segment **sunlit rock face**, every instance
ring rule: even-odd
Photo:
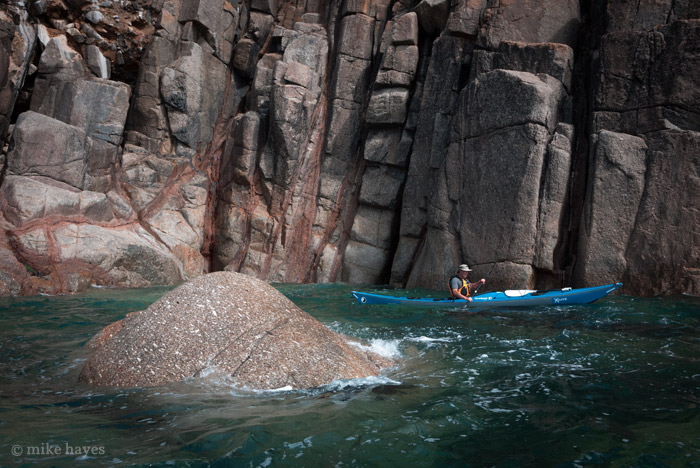
[[[473,265],[476,277],[490,272],[492,288],[543,288],[625,281],[625,292],[636,294],[700,293],[698,144],[700,140],[698,50],[700,3],[687,1],[567,0],[348,0],[343,2],[267,0],[179,0],[100,2],[49,0],[38,2],[3,2],[0,11],[0,295],[77,292],[93,284],[131,287],[179,283],[212,271],[238,271],[269,281],[373,283],[441,288],[460,262]]]
[[[161,385],[165,383],[215,374],[222,376],[235,385],[252,389],[307,388],[323,385],[339,379],[352,379],[378,375],[391,362],[349,343],[347,339],[329,329],[295,305],[270,285],[247,275],[231,272],[219,272],[205,275],[182,285],[165,295],[145,310],[131,313],[123,319],[104,328],[88,343],[91,353],[79,377],[80,381],[90,385],[124,387]]]

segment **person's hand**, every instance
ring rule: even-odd
[[[483,278],[479,281],[481,284],[485,284],[486,280]]]
[[[472,297],[468,297],[466,298],[468,302],[472,302],[473,298],[472,300]]]

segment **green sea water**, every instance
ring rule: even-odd
[[[155,301],[169,289],[114,290],[98,288],[77,296],[0,298],[0,466],[81,466],[348,467],[700,467],[700,299],[689,297],[643,299],[623,295],[606,298],[591,305],[473,312],[356,305],[347,284],[327,285],[277,285],[278,289],[303,309],[335,331],[361,339],[378,352],[396,359],[400,363],[377,378],[338,382],[311,390],[260,392],[239,389],[214,378],[196,379],[155,388],[95,390],[77,383],[77,376],[86,357],[85,342],[104,326]],[[426,291],[408,291],[419,296]]]

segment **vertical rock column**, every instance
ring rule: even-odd
[[[30,62],[37,39],[36,27],[30,23],[27,12],[13,5],[8,12],[0,10],[0,149],[4,146],[11,118],[18,95],[23,86],[26,77],[30,71]]]
[[[438,256],[426,248],[418,259],[419,271],[437,271],[442,261],[452,268],[460,259],[474,265],[498,261],[505,269],[500,274],[520,283],[531,285],[540,205],[540,191],[547,148],[558,122],[558,112],[564,93],[562,83],[546,76],[542,79],[529,73],[498,69],[487,73],[470,83],[461,94],[460,116],[453,121],[451,143],[428,212],[427,245],[438,249],[448,245],[446,241],[456,236],[459,240],[459,250],[451,253],[456,257]]]
[[[634,228],[645,187],[646,157],[647,146],[643,139],[635,136],[602,130],[596,136],[587,192],[588,197],[582,222],[582,230],[584,234],[579,245],[579,273],[587,284],[599,284],[622,279],[627,267],[626,254],[631,234]]]
[[[317,251],[318,265],[317,278],[321,281],[333,281],[338,279],[354,216],[357,193],[362,169],[360,140],[364,129],[363,117],[368,102],[373,58],[378,48],[378,29],[383,28],[386,17],[386,2],[378,2],[371,7],[378,9],[370,11],[369,6],[358,2],[347,2],[340,22],[335,57],[335,63],[329,96],[329,116],[321,172],[318,206],[316,215],[320,242]]]
[[[209,270],[208,218],[212,217],[216,198],[215,184],[218,174],[223,134],[231,115],[236,98],[236,92],[228,66],[234,56],[234,44],[242,5],[224,0],[185,0],[165,2],[158,23],[158,31],[150,43],[141,66],[128,123],[126,151],[122,159],[121,182],[138,215],[141,224],[172,252],[182,264],[183,275],[189,279]]]
[[[608,4],[609,30],[602,38],[590,138],[594,142],[588,163],[593,174],[589,179],[579,240],[575,280],[585,283],[624,281],[630,294],[652,294],[682,292],[700,295],[700,224],[696,201],[700,195],[700,180],[697,176],[700,150],[700,120],[695,110],[700,106],[700,76],[697,72],[700,58],[696,45],[700,39],[700,11],[695,4],[671,2],[642,3],[639,8],[630,9],[626,2],[614,1]]]
[[[382,62],[369,103],[366,120],[370,128],[364,149],[364,158],[367,163],[359,196],[359,205],[345,253],[341,277],[342,281],[379,283],[388,281],[395,240],[398,230],[398,210],[407,170],[408,156],[407,151],[411,143],[412,135],[402,129],[406,123],[409,107],[410,87],[413,82],[419,60],[418,37],[418,21],[415,13],[411,12],[396,18],[387,25],[382,46],[384,50]]]
[[[444,161],[449,133],[449,125],[457,109],[458,104],[460,76],[465,76],[464,63],[470,52],[468,40],[462,37],[444,35],[434,41],[428,67],[426,79],[423,85],[408,173],[402,200],[400,235],[391,270],[391,283],[405,285],[414,268],[417,274],[420,270],[429,278],[443,275],[442,267],[436,272],[421,270],[425,265],[416,265],[416,259],[423,245],[427,228],[427,216],[429,203],[434,194],[436,179]],[[441,243],[439,248],[449,249],[450,245],[454,245],[454,240],[446,243]],[[414,276],[414,285],[421,280]]]
[[[293,30],[276,25],[270,35],[271,49],[257,62],[251,87],[246,100],[246,112],[236,117],[234,131],[223,162],[221,200],[217,215],[217,261],[220,266],[275,281],[304,281],[313,259],[312,225],[314,221],[326,107],[325,87],[328,46],[327,32],[320,24],[296,22]]]
[[[512,283],[533,286],[539,280],[537,272],[550,276],[558,274],[557,244],[563,225],[563,208],[567,194],[573,128],[570,124],[570,97],[573,51],[566,45],[545,42],[550,40],[575,41],[578,16],[577,1],[554,8],[543,2],[528,2],[527,6],[514,2],[501,2],[495,6],[483,2],[465,1],[453,6],[443,34],[433,45],[433,61],[440,65],[454,63],[456,77],[448,81],[459,95],[452,105],[441,105],[438,109],[456,109],[447,113],[425,110],[427,135],[423,141],[419,127],[412,156],[402,214],[401,236],[392,272],[392,283],[444,288],[444,281],[458,263],[466,262],[477,267],[477,273],[485,274],[494,262],[500,267],[492,274]],[[441,44],[450,40],[466,49],[462,54],[436,60],[441,52]],[[509,37],[528,42],[508,42]]]

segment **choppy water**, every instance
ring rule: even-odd
[[[366,340],[375,350],[400,358],[401,365],[377,379],[336,383],[323,388],[304,391],[246,392],[212,380],[196,380],[160,387],[96,392],[75,382],[85,356],[83,345],[97,330],[131,311],[143,309],[167,290],[94,290],[79,296],[0,299],[0,466],[255,466],[542,467],[630,466],[637,467],[700,467],[700,298],[646,299],[618,296],[584,307],[554,307],[529,310],[500,310],[469,313],[355,304],[346,285],[280,286],[280,290],[306,311],[336,331]]]

